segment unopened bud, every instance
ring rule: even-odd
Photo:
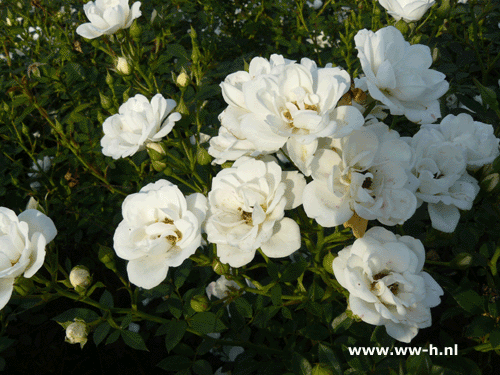
[[[92,279],[88,270],[86,267],[79,265],[74,267],[71,271],[69,276],[70,282],[74,289],[78,292],[82,292],[86,290],[92,283]]]
[[[408,33],[409,29],[409,27],[407,23],[402,19],[400,19],[400,20],[396,22],[395,27],[404,35]]]
[[[454,259],[450,262],[450,266],[457,269],[464,270],[468,268],[472,265],[473,258],[471,254],[464,252],[457,254]]]
[[[499,173],[492,173],[482,180],[480,184],[481,189],[485,190],[488,192],[492,192],[498,188],[500,180],[500,176]]]
[[[323,259],[323,266],[326,271],[332,274],[333,274],[333,261],[335,258],[335,256],[331,253],[329,252]]]
[[[229,271],[229,265],[221,262],[218,258],[215,258],[212,263],[212,267],[215,273],[216,273],[219,275],[224,275],[228,273]]]
[[[100,246],[98,253],[98,257],[101,262],[109,269],[114,270],[116,270],[116,267],[114,258],[115,254],[114,251],[109,248],[105,246]]]
[[[66,336],[65,341],[71,344],[80,344],[81,348],[83,348],[87,341],[88,330],[85,321],[75,318],[74,322],[68,325],[66,329]]]
[[[165,146],[161,143],[157,142],[150,142],[145,146],[147,147],[147,151],[151,159],[151,160],[155,161],[164,159],[167,152],[167,150]]]
[[[131,74],[132,72],[132,68],[127,59],[123,57],[118,57],[115,64],[115,69],[120,73],[123,75],[127,76]]]
[[[130,28],[130,36],[135,39],[139,38],[141,36],[142,32],[142,28],[137,22],[137,20],[135,20],[132,24]]]
[[[183,72],[181,72],[177,77],[176,82],[178,86],[183,88],[188,86],[190,81],[190,79],[187,73]]]
[[[190,302],[191,307],[194,311],[199,312],[203,312],[208,310],[209,308],[209,301],[207,297],[203,295],[197,295],[192,298]]]
[[[107,96],[104,95],[100,92],[99,92],[101,103],[102,108],[108,110],[112,108],[113,107],[113,103],[112,99]]]
[[[201,147],[198,147],[196,155],[197,157],[197,161],[199,165],[206,165],[210,163],[212,159],[212,158],[206,149],[200,146]]]
[[[114,80],[112,76],[109,72],[108,70],[107,72],[106,78],[105,80],[106,84],[109,84],[107,85],[112,86],[114,82]]]

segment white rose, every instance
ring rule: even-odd
[[[428,209],[433,228],[449,233],[454,232],[460,217],[459,209],[470,210],[474,200],[479,191],[478,181],[466,173],[466,165],[465,153],[459,145],[446,140],[442,132],[432,128],[428,127],[420,130],[408,141],[414,151],[415,159],[412,173],[419,181],[418,189],[415,193],[421,204],[423,200],[428,203]]]
[[[395,27],[389,26],[379,30],[375,33],[365,29],[358,32],[354,38],[358,54],[365,77],[356,80],[356,87],[368,91],[373,98],[380,101],[390,109],[390,113],[394,115],[404,115],[411,121],[417,123],[433,123],[441,116],[438,99],[447,92],[449,85],[444,74],[428,68],[432,65],[432,55],[429,47],[420,44],[412,45],[405,41],[403,35]]]
[[[146,289],[150,289],[160,284],[166,277],[169,267],[176,267],[181,265],[185,259],[194,254],[201,243],[201,225],[205,219],[207,199],[201,194],[195,193],[185,198],[177,186],[164,179],[144,186],[138,193],[127,196],[124,201],[122,207],[123,220],[118,226],[114,235],[114,249],[119,257],[128,260],[127,271],[130,282]]]
[[[41,171],[46,172],[50,169],[51,165],[51,160],[52,162],[53,157],[45,156],[43,157],[45,158],[37,160],[35,164],[34,162],[31,168],[34,172],[31,172],[27,174],[29,175],[27,176],[36,178],[41,176]]]
[[[435,0],[379,0],[380,5],[384,7],[392,17],[393,17],[397,20],[403,19],[404,21],[409,22],[416,21],[420,20],[425,13],[429,8],[435,4]]]
[[[409,187],[409,171],[412,158],[411,148],[400,138],[398,133],[382,123],[375,123],[354,131],[347,137],[332,140],[330,146],[319,150],[311,165],[313,180],[304,188],[303,203],[304,209],[308,217],[313,218],[323,227],[334,227],[347,221],[355,214],[367,220],[377,220],[386,225],[401,224],[414,214],[417,202],[415,195]]]
[[[249,72],[240,71],[229,75],[221,85],[224,100],[228,103],[228,107],[220,116],[221,124],[236,140],[250,142],[238,146],[245,149],[245,155],[267,154],[276,152],[289,140],[295,144],[311,144],[319,138],[348,132],[363,125],[364,121],[358,110],[350,106],[336,108],[337,103],[350,87],[350,78],[346,71],[328,66],[319,69],[312,60],[305,58],[298,64],[277,55],[272,55],[269,61],[259,57],[252,59],[249,66]],[[214,154],[214,147],[209,153]],[[221,150],[216,154],[222,154]]]
[[[145,149],[148,142],[158,142],[171,131],[176,122],[181,119],[180,113],[176,112],[169,114],[176,106],[176,102],[171,99],[166,99],[160,94],[156,94],[152,99],[150,103],[144,95],[137,94],[119,107],[119,113],[112,116],[106,119],[103,124],[104,137],[101,140],[102,151],[104,155],[113,157],[115,159],[123,158],[133,155],[137,152]]]
[[[340,251],[333,262],[333,270],[336,278],[341,285],[349,291],[349,308],[365,322],[375,325],[385,325],[388,334],[397,340],[408,343],[415,337],[419,329],[431,326],[431,317],[430,308],[437,306],[440,302],[440,296],[444,293],[442,289],[430,275],[422,271],[425,260],[425,251],[421,241],[409,236],[402,236],[396,235],[381,227],[373,227],[361,238],[356,240],[353,245],[347,247]]]
[[[95,3],[91,1],[85,4],[83,8],[86,15],[90,22],[80,25],[76,30],[77,34],[88,39],[93,39],[103,35],[112,35],[120,29],[129,28],[132,24],[133,20],[141,16],[140,6],[141,2],[135,2],[130,9],[128,0],[96,0]]]
[[[476,121],[468,114],[462,113],[457,116],[449,115],[444,118],[439,125],[435,124],[423,126],[425,128],[436,129],[442,133],[445,140],[449,141],[461,147],[465,154],[466,163],[469,170],[476,170],[484,165],[492,162],[500,154],[499,149],[499,139],[495,137],[493,126]]]
[[[273,161],[265,161],[248,158],[241,158],[235,162],[233,166],[220,171],[212,181],[212,189],[208,196],[209,210],[205,229],[207,233],[209,242],[217,244],[217,253],[222,263],[227,263],[232,267],[240,267],[247,264],[254,258],[256,250],[260,247],[267,256],[274,258],[287,256],[299,249],[301,243],[299,226],[294,220],[284,217],[284,210],[295,208],[301,204],[302,192],[305,185],[305,178],[297,172],[283,172],[277,163]]]
[[[56,227],[51,219],[39,211],[34,209],[27,209],[17,216],[12,210],[4,207],[0,207],[0,310],[8,303],[11,296],[15,279],[22,274],[26,278],[32,277],[40,268],[43,264],[45,256],[45,250],[46,244],[52,241],[57,233]]]
[[[212,281],[206,288],[206,292],[209,299],[212,295],[220,299],[226,298],[231,291],[231,289],[240,289],[237,283],[232,280],[228,280],[223,274],[217,281]]]

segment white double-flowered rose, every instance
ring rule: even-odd
[[[307,216],[314,219],[323,227],[334,227],[347,221],[355,214],[367,220],[377,220],[386,225],[401,224],[413,215],[416,209],[417,201],[414,193],[413,180],[410,173],[412,155],[411,148],[400,138],[398,133],[382,123],[377,122],[354,131],[348,136],[341,139],[332,139],[330,146],[319,150],[312,163],[312,181],[304,188],[303,205]]]
[[[469,114],[462,113],[456,116],[451,114],[447,116],[438,124],[423,125],[423,128],[430,129],[434,129],[442,133],[444,140],[451,142],[456,145],[461,147],[464,152],[467,169],[474,171],[486,164],[490,163],[500,154],[499,149],[499,139],[495,137],[493,126],[488,124],[482,123],[474,120]]]
[[[201,243],[201,226],[205,218],[207,207],[207,198],[198,192],[185,197],[181,192],[178,187],[166,180],[158,180],[143,187],[139,192],[126,197],[122,206],[123,221],[118,225],[114,235],[114,249],[119,257],[128,260],[127,271],[130,282],[146,289],[150,289],[158,285],[165,279],[169,268],[179,266],[198,249]]]
[[[293,220],[284,216],[284,209],[294,209],[302,203],[302,192],[306,182],[303,176],[297,172],[283,172],[275,161],[265,161],[248,158],[239,158],[231,168],[222,169],[212,181],[212,189],[208,196],[209,208],[205,229],[208,236],[208,242],[217,244],[217,253],[222,263],[227,263],[232,267],[240,267],[247,264],[254,258],[256,250],[260,247],[263,252],[269,257],[278,258],[287,256],[300,248],[301,241],[299,225]]]
[[[32,178],[39,178],[41,177],[43,172],[48,172],[52,164],[51,164],[54,157],[44,156],[44,158],[42,159],[38,159],[35,164],[34,162],[31,168],[34,172],[30,172],[29,171],[28,176]],[[36,181],[31,183],[30,182],[30,187],[34,190],[36,190],[41,187],[41,186],[40,182]]]
[[[181,114],[177,112],[170,113],[176,106],[176,102],[171,99],[165,99],[161,94],[157,94],[152,98],[151,102],[143,95],[137,94],[119,107],[119,113],[109,117],[104,121],[103,126],[104,136],[101,140],[102,151],[104,155],[112,157],[116,159],[127,157],[133,155],[137,152],[145,149],[148,142],[158,142],[165,136],[170,133],[175,123],[181,119]]]
[[[32,277],[40,268],[43,264],[46,252],[45,249],[46,245],[54,239],[57,233],[57,230],[52,220],[41,212],[35,209],[28,209],[17,215],[11,210],[5,207],[0,207],[0,309],[3,309],[8,302],[12,294],[14,283],[17,277],[22,275],[26,278]]]
[[[221,85],[223,96],[228,106],[219,117],[222,125],[219,136],[212,138],[209,153],[216,158],[216,162],[223,162],[231,157],[260,155],[274,153],[286,144],[288,148],[298,148],[305,143],[315,149],[319,137],[335,136],[363,125],[364,121],[361,112],[350,106],[343,106],[336,108],[338,101],[350,88],[350,78],[348,73],[339,68],[332,68],[330,64],[323,68],[318,68],[312,60],[305,58],[298,64],[286,59],[279,55],[272,55],[269,61],[260,57],[253,58],[249,65],[249,72],[241,71],[229,75]]]
[[[336,278],[341,285],[349,291],[349,307],[351,311],[365,322],[374,325],[384,325],[388,334],[397,340],[408,343],[417,335],[419,329],[431,326],[432,322],[430,308],[438,305],[444,292],[437,282],[427,273],[423,271],[425,259],[425,251],[421,241],[409,236],[402,236],[396,235],[381,227],[373,227],[351,245],[340,251],[333,262],[333,270]]]
[[[421,44],[410,45],[404,38],[400,31],[394,27],[389,26],[379,30],[375,33],[365,29],[358,32],[354,38],[358,54],[365,77],[356,80],[356,87],[369,92],[374,99],[378,100],[388,107],[392,115],[404,115],[411,121],[419,124],[435,122],[441,115],[438,99],[447,92],[449,85],[444,74],[435,70],[429,69],[432,63],[432,55],[429,47]]]
[[[129,28],[134,20],[141,16],[140,6],[141,2],[135,2],[130,8],[128,0],[96,0],[95,2],[91,1],[85,4],[83,8],[86,15],[90,22],[81,25],[76,29],[76,33],[85,38],[92,39],[105,35],[109,35],[113,34],[119,30]]]
[[[402,19],[407,22],[417,21],[421,19],[428,9],[435,4],[435,0],[379,0],[380,5],[384,7],[391,16],[397,20]]]
[[[477,180],[470,176],[466,171],[467,162],[464,150],[460,145],[446,139],[442,132],[432,128],[424,127],[411,138],[407,140],[414,151],[415,160],[412,172],[419,182],[418,189],[415,194],[419,200],[419,206],[424,202],[428,202],[428,210],[433,228],[449,233],[454,231],[460,218],[460,210],[470,210],[474,200],[480,189]]]

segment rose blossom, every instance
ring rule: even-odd
[[[228,106],[220,115],[222,140],[217,137],[212,138],[209,152],[218,162],[243,155],[254,156],[276,152],[289,141],[288,148],[294,148],[306,143],[314,148],[319,137],[334,136],[341,133],[347,133],[362,126],[364,122],[362,115],[356,108],[349,106],[336,107],[339,100],[350,88],[350,78],[347,72],[337,67],[333,68],[331,64],[319,69],[315,62],[304,57],[299,64],[286,59],[279,55],[272,55],[269,61],[260,57],[253,58],[249,65],[249,72],[241,71],[228,75],[221,85],[223,97]]]
[[[225,275],[221,275],[217,280],[210,283],[206,288],[206,293],[208,297],[214,296],[220,299],[225,298],[231,292],[231,288],[236,289],[241,289],[235,281],[226,279]]]
[[[119,113],[112,116],[106,119],[103,124],[104,137],[101,140],[102,151],[104,155],[113,157],[115,159],[123,158],[132,155],[141,150],[145,150],[147,142],[158,142],[171,131],[176,122],[181,119],[180,113],[176,112],[169,114],[176,106],[176,102],[171,99],[166,99],[160,94],[155,95],[150,102],[144,95],[137,94],[119,107]]]
[[[287,256],[299,249],[301,243],[299,226],[294,220],[284,217],[284,210],[295,208],[302,203],[302,191],[305,185],[305,178],[296,171],[284,173],[275,161],[265,161],[248,158],[240,158],[229,168],[224,169],[215,176],[212,182],[212,189],[208,196],[209,210],[205,229],[208,236],[208,242],[217,243],[217,253],[222,263],[227,263],[232,267],[240,267],[248,263],[254,258],[256,250],[260,247],[268,257],[277,258]]]
[[[57,230],[52,220],[44,214],[37,210],[33,209],[27,209],[17,216],[13,211],[5,207],[0,207],[0,309],[3,309],[8,302],[11,296],[15,279],[22,274],[26,278],[32,277],[40,268],[43,264],[45,256],[45,250],[46,244],[52,241],[57,234]]]
[[[311,165],[313,180],[304,188],[303,203],[304,209],[308,217],[313,218],[323,227],[334,227],[347,221],[355,214],[367,220],[377,220],[386,225],[401,224],[413,215],[416,209],[417,200],[410,185],[411,180],[410,167],[412,156],[411,148],[400,138],[398,133],[382,123],[374,123],[352,132],[349,136],[339,139],[332,139],[330,145],[319,150]]]
[[[441,132],[445,140],[461,147],[464,152],[467,168],[474,171],[486,164],[490,163],[500,154],[499,149],[499,139],[495,137],[492,125],[476,121],[468,114],[462,113],[456,116],[451,114],[445,117],[438,126],[437,124],[424,125],[423,128],[430,129],[434,129]]]
[[[402,19],[407,22],[417,21],[421,19],[424,14],[429,8],[435,4],[435,0],[379,0],[380,5],[384,7],[392,17],[398,20]]]
[[[121,29],[129,28],[132,24],[133,20],[141,16],[140,6],[141,2],[135,2],[130,9],[128,0],[96,0],[95,2],[91,1],[85,4],[83,8],[86,15],[90,22],[80,25],[76,30],[77,34],[88,39],[93,39],[103,35],[110,35]]]
[[[460,218],[460,210],[470,210],[474,200],[480,189],[477,181],[466,172],[466,154],[460,145],[446,140],[444,134],[434,128],[423,127],[413,137],[407,140],[414,151],[415,160],[412,172],[419,182],[418,189],[415,194],[419,200],[419,206],[424,202],[428,202],[428,209],[433,228],[449,233],[454,231]]]
[[[427,273],[422,271],[425,260],[425,251],[421,241],[409,236],[399,236],[381,227],[373,227],[351,245],[341,250],[333,261],[333,271],[338,282],[349,291],[349,308],[365,322],[376,325],[385,325],[388,334],[397,340],[408,343],[415,337],[419,329],[431,326],[431,317],[430,308],[437,306],[440,302],[440,297],[444,292],[434,279]]]
[[[447,92],[449,85],[444,74],[428,68],[432,65],[432,55],[428,46],[418,44],[412,45],[405,41],[401,32],[394,27],[389,26],[379,30],[375,33],[365,29],[358,32],[354,38],[358,54],[365,77],[356,80],[356,87],[369,92],[374,99],[378,100],[388,107],[392,115],[404,115],[411,121],[417,123],[433,123],[441,116],[438,99]]]
[[[181,266],[182,262],[195,252],[201,243],[201,225],[205,219],[207,199],[201,193],[195,193],[185,197],[175,185],[166,180],[159,180],[143,187],[139,192],[126,197],[122,206],[123,221],[118,225],[114,235],[114,248],[118,256],[129,261],[127,267],[129,280],[134,284],[146,289],[150,289],[160,284],[166,277],[169,267]]]

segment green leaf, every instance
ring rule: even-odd
[[[284,271],[281,276],[280,280],[284,282],[291,282],[296,280],[302,275],[306,268],[308,264],[307,260],[301,259],[300,260],[296,262],[289,265]]]
[[[193,365],[192,369],[195,374],[200,375],[212,375],[213,371],[211,366],[209,362],[205,360],[197,360]]]
[[[2,352],[12,345],[12,344],[16,342],[16,340],[8,338],[9,337],[4,336],[0,338],[0,352]]]
[[[332,370],[334,375],[342,375],[342,370],[340,362],[331,348],[322,343],[318,343],[318,357],[320,362],[327,365],[330,370]]]
[[[171,312],[174,317],[178,319],[182,316],[183,310],[183,306],[181,300],[175,295],[171,295],[167,301],[169,311]]]
[[[188,369],[191,365],[191,360],[188,358],[183,356],[177,355],[173,355],[164,359],[156,365],[159,367],[163,369],[163,370],[172,371],[176,371]]]
[[[220,332],[226,329],[226,326],[218,319],[214,313],[208,312],[203,312],[195,314],[189,321],[191,327],[198,332],[204,334],[212,333],[216,332]]]
[[[494,328],[495,323],[493,319],[489,317],[485,316],[476,316],[467,328],[465,332],[465,336],[470,337],[482,337],[490,333]]]
[[[73,308],[51,319],[57,322],[62,323],[70,321],[74,321],[75,318],[81,319],[88,323],[92,322],[99,319],[99,315],[93,311],[88,309],[82,308]]]
[[[489,339],[491,344],[493,348],[497,348],[500,347],[500,329],[496,328],[498,329],[496,329],[490,333]]]
[[[191,265],[191,261],[187,260],[179,267],[175,270],[174,277],[174,285],[178,288],[182,287],[182,286],[186,280],[192,268]]]
[[[166,329],[165,343],[167,352],[170,352],[182,339],[186,331],[187,327],[187,323],[184,321],[169,321],[171,322],[165,323]]]
[[[300,331],[306,337],[312,340],[319,341],[325,340],[330,334],[328,328],[318,323],[313,323],[308,325]]]
[[[308,360],[295,351],[292,355],[292,359],[291,363],[292,367],[292,371],[297,375],[310,375],[312,372],[312,367]]]
[[[282,304],[282,291],[279,283],[271,288],[270,293],[271,300],[274,306],[281,306]]]
[[[273,280],[274,281],[278,280],[279,276],[278,270],[278,266],[276,265],[277,264],[271,261],[273,260],[269,260],[269,262],[267,265],[267,271],[269,275]]]
[[[108,337],[105,344],[107,345],[110,344],[114,343],[120,336],[120,330],[116,330],[112,332]]]
[[[150,351],[147,348],[141,335],[135,332],[134,332],[127,330],[121,330],[121,335],[123,339],[126,344],[134,349],[146,351]]]
[[[99,302],[102,305],[110,309],[114,307],[113,295],[107,290],[105,290],[101,296]]]
[[[422,353],[419,355],[410,355],[406,361],[407,375],[431,375],[432,363],[430,357],[427,353]]]
[[[127,314],[123,320],[120,326],[123,329],[127,329],[131,322],[132,322],[133,318],[132,314]]]
[[[453,291],[452,290],[452,295],[459,305],[461,307],[465,310],[470,313],[477,314],[481,314],[483,311],[483,302],[481,297],[476,292],[471,289],[464,286],[460,286]]]
[[[476,78],[472,78],[476,86],[480,91],[481,97],[484,103],[486,104],[495,111],[499,111],[499,104],[497,100],[496,93],[491,89],[487,87],[482,85]]]
[[[111,328],[109,324],[110,323],[104,322],[99,325],[96,328],[93,333],[93,340],[96,346],[98,346],[104,339],[108,334]]]
[[[233,303],[238,311],[243,317],[248,318],[252,318],[252,313],[253,315],[252,309],[252,305],[245,299],[246,298],[242,296],[238,298],[237,298]]]

